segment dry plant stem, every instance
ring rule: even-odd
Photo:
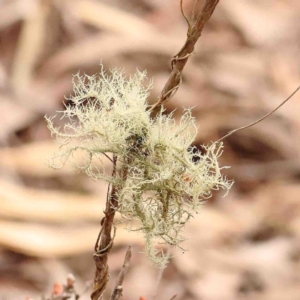
[[[120,272],[117,280],[116,285],[110,298],[110,300],[118,300],[122,295],[123,288],[122,285],[123,282],[126,274],[129,267],[130,260],[132,255],[132,248],[133,247],[129,246],[125,256],[124,262],[122,268]]]
[[[294,92],[287,97],[283,102],[270,112],[266,114],[266,115],[252,123],[241,127],[233,130],[229,132],[224,136],[218,140],[217,139],[216,143],[221,141],[223,140],[234,133],[242,130],[253,126],[262,121],[268,117],[276,111],[293,97],[300,89],[300,84],[294,91]]]
[[[182,72],[187,62],[189,57],[193,54],[195,45],[197,41],[201,35],[203,29],[206,23],[210,18],[219,0],[206,0],[201,11],[196,20],[189,21],[187,17],[184,13],[182,4],[183,0],[181,0],[180,4],[182,13],[188,24],[187,40],[182,48],[173,58],[171,63],[172,71],[169,78],[160,95],[156,103],[150,107],[151,111],[159,107],[167,102],[177,91],[180,85],[182,77]],[[195,0],[195,6],[197,1]],[[194,15],[194,11],[192,14]]]
[[[107,199],[105,212],[104,213],[105,215],[100,233],[95,246],[95,250],[94,257],[96,268],[93,291],[91,295],[91,300],[99,300],[104,292],[106,285],[109,279],[108,266],[107,262],[108,258],[108,254],[112,246],[114,235],[112,237],[112,230],[116,207],[118,207],[117,190],[117,186],[113,185],[110,191],[110,193]],[[117,169],[116,171],[117,158],[115,155],[113,158],[113,167],[112,178],[116,177]]]

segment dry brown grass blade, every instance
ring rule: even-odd
[[[29,174],[32,176],[46,177],[49,176],[58,175],[57,171],[48,167],[45,163],[45,159],[51,157],[57,150],[58,145],[51,141],[45,142],[38,142],[30,144],[24,145],[14,148],[4,148],[0,149],[0,165],[2,169],[13,170],[21,174]],[[70,174],[72,170],[65,168],[60,171],[64,174]],[[23,158],[26,157],[26,159]]]
[[[25,187],[23,187],[0,179],[0,217],[5,218],[10,218],[18,220],[51,222],[60,223],[66,223],[88,221],[98,221],[101,214],[101,207],[104,207],[105,191],[101,194],[96,196],[91,195],[89,196],[80,195],[73,192],[47,191]]]
[[[232,168],[228,169],[226,173],[231,178],[238,178],[243,181],[256,181],[280,179],[282,180],[297,176],[300,172],[300,162],[298,158],[294,159],[288,160],[280,160],[264,163],[254,163],[233,165]]]
[[[90,251],[94,240],[95,235],[97,235],[98,229],[97,225],[72,228],[58,228],[46,225],[36,224],[21,223],[9,221],[0,221],[0,246],[31,256],[46,257],[61,257],[83,253]]]
[[[252,1],[242,0],[236,2],[235,0],[228,0],[222,9],[232,25],[242,34],[247,43],[251,45],[266,46],[273,44],[290,35],[293,34],[289,23],[293,17],[292,10],[284,10],[284,3],[277,2],[276,5],[269,5],[267,11],[263,5],[258,5]]]
[[[172,49],[180,47],[180,38],[172,36],[170,38],[160,34],[157,34],[136,38],[128,36],[113,36],[110,34],[100,34],[86,39],[63,49],[47,61],[46,61],[41,70],[41,73],[53,77],[59,76],[62,73],[73,69],[77,69],[86,66],[96,65],[100,63],[101,60],[114,67],[113,59],[129,53],[150,53],[168,56],[168,57],[172,55]],[[81,54],[85,52],[85,56]]]
[[[58,151],[58,145],[51,141],[47,141],[45,142],[37,142],[30,144],[23,145],[19,147],[11,148],[4,148],[0,149],[0,167],[3,171],[7,170],[8,171],[12,170],[20,174],[25,175],[36,177],[44,177],[59,176],[63,176],[67,174],[73,174],[74,172],[71,167],[62,168],[59,172],[51,168],[46,165],[46,160],[52,157],[54,153]],[[106,159],[102,162],[107,163],[107,167],[111,164]]]
[[[21,253],[31,256],[42,257],[57,257],[55,258],[70,256],[91,252],[94,242],[99,230],[99,225],[93,225],[60,227],[38,224],[32,224],[7,221],[2,220],[0,223],[0,246]],[[142,237],[139,235],[132,235],[126,230],[122,230],[120,227],[120,231],[118,228],[118,237],[115,241],[116,245],[132,243],[133,244],[142,244]]]
[[[51,1],[46,2],[36,1],[35,4],[30,6],[31,11],[28,14],[24,22],[18,44],[12,69],[11,82],[15,93],[19,96],[21,96],[22,92],[27,90],[33,78],[33,72],[40,57],[41,51],[43,48],[46,35],[45,29],[47,16],[50,10]],[[20,101],[24,101],[26,100],[20,97]]]
[[[32,6],[32,3],[26,3],[30,5],[24,5],[24,1],[20,0],[18,1],[11,1],[11,3],[7,3],[6,5],[2,5],[0,8],[0,29],[4,29],[23,19],[28,13],[28,6]]]
[[[1,120],[0,133],[0,139],[6,140],[8,136],[30,124],[35,120],[36,116],[35,112],[30,111],[14,102],[14,98],[0,95],[0,116]],[[5,161],[3,157],[0,154],[0,164],[1,166],[1,161]],[[5,152],[1,147],[0,152]]]
[[[137,37],[148,36],[155,31],[153,27],[149,23],[138,17],[133,14],[124,11],[116,7],[111,6],[104,3],[93,1],[87,0],[85,1],[67,1],[69,10],[79,19],[84,22],[88,24],[96,27],[102,30],[106,30],[110,31],[114,33],[120,33],[129,36]]]

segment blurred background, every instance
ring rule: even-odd
[[[44,120],[44,114],[54,115],[56,110],[62,110],[64,98],[72,93],[71,76],[79,71],[91,74],[98,72],[100,61],[106,68],[121,67],[129,75],[137,69],[146,71],[155,84],[149,101],[154,102],[166,82],[170,72],[170,60],[182,47],[186,38],[187,26],[180,13],[179,0],[98,0],[0,0],[0,300],[24,299],[29,296],[35,299],[50,293],[55,282],[64,282],[68,273],[75,274],[78,293],[83,291],[94,275],[93,249],[100,225],[106,193],[106,185],[89,179],[68,167],[56,172],[44,164],[58,147],[52,141]],[[127,232],[119,226],[110,260],[111,279],[108,291],[113,287],[128,245],[133,245],[133,257],[124,285],[124,299],[151,299],[157,289],[157,299],[169,299],[177,293],[177,299],[228,300],[252,299],[261,300],[298,300],[300,293],[300,117],[300,94],[260,124],[226,138],[222,164],[233,166],[223,172],[236,183],[224,199],[222,191],[207,202],[198,216],[187,225],[185,234],[189,239],[182,245],[188,250],[184,255],[176,251],[157,288],[158,272],[143,254],[143,240],[141,235]],[[183,82],[175,97],[167,104],[168,113],[176,109],[177,118],[185,108],[194,106],[194,115],[197,119],[199,130],[196,146],[214,141],[233,129],[247,124],[259,118],[274,108],[290,94],[300,82],[300,0],[226,0],[219,3],[183,73]],[[193,0],[184,0],[184,7],[188,14],[193,4]],[[89,299],[90,289],[81,299]]]

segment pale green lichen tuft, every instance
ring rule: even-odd
[[[168,261],[168,257],[158,250],[156,244],[163,243],[178,246],[185,238],[180,234],[185,224],[199,209],[203,202],[212,195],[212,191],[221,188],[228,191],[233,184],[222,175],[218,159],[222,152],[222,143],[213,143],[209,146],[203,147],[203,153],[191,146],[195,139],[198,131],[195,121],[191,114],[191,110],[186,110],[177,125],[172,115],[163,115],[163,108],[155,118],[151,118],[147,101],[151,84],[145,87],[143,83],[146,76],[146,72],[138,72],[127,80],[122,72],[117,69],[112,70],[110,77],[102,69],[99,76],[75,75],[73,80],[74,94],[69,100],[73,102],[62,112],[62,116],[68,120],[62,130],[53,125],[53,118],[46,117],[49,129],[61,146],[59,153],[52,158],[50,165],[55,168],[62,167],[66,162],[70,162],[73,166],[83,171],[89,176],[96,180],[102,179],[119,187],[119,205],[117,209],[128,223],[128,230],[143,231],[146,242],[146,251],[154,263],[160,267],[164,267]],[[118,170],[117,177],[113,178],[107,174],[101,162],[112,154],[118,155]],[[77,152],[85,152],[85,160],[81,164],[73,156]],[[126,168],[126,178],[121,176]]]

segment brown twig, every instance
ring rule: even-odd
[[[106,207],[104,214],[105,214],[103,221],[102,227],[95,246],[95,252],[93,256],[95,261],[96,269],[94,280],[94,284],[93,291],[91,295],[91,300],[99,300],[101,297],[106,287],[106,285],[109,279],[108,266],[107,262],[108,258],[108,254],[112,246],[115,233],[115,229],[112,237],[112,231],[115,212],[118,205],[117,191],[118,191],[117,187],[113,184],[111,190],[107,190],[109,194],[107,198]],[[117,168],[116,169],[117,162],[117,158],[115,155],[113,158],[113,167],[112,178],[116,178]]]
[[[110,300],[118,300],[122,295],[123,288],[122,285],[123,282],[126,274],[129,267],[130,260],[132,255],[132,248],[133,247],[129,246],[125,256],[124,262],[122,268],[120,272],[117,280],[116,285],[110,298]]]
[[[177,91],[181,83],[182,79],[182,72],[187,62],[189,57],[194,53],[194,48],[197,41],[201,35],[203,29],[205,25],[210,18],[219,0],[206,0],[196,20],[192,20],[193,24],[188,19],[184,12],[183,7],[183,0],[181,0],[180,3],[181,11],[184,17],[188,24],[188,29],[186,42],[182,48],[173,58],[171,62],[172,71],[167,82],[162,91],[156,103],[149,108],[150,112],[157,108],[166,103],[170,99],[172,98]],[[192,13],[194,18],[195,12]]]

